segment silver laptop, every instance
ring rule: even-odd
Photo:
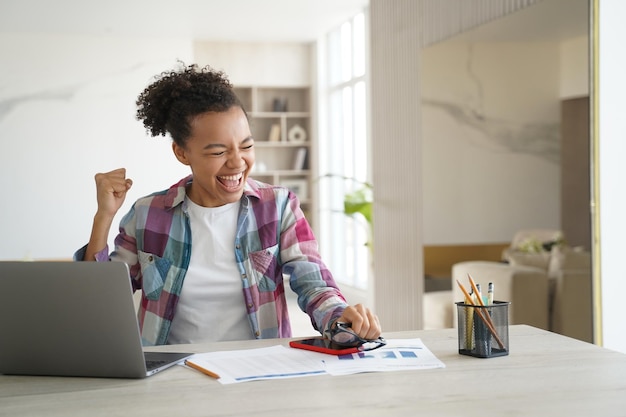
[[[146,377],[174,365],[192,355],[191,353],[159,353],[143,351],[133,299],[128,266],[120,262],[21,262],[1,261],[0,266],[0,374],[67,376],[135,378]]]

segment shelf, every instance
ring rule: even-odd
[[[315,141],[311,134],[310,87],[282,87],[236,86],[235,91],[247,112],[252,134],[255,141],[256,157],[255,168],[251,174],[252,178],[271,184],[285,186],[293,190],[298,196],[304,208],[312,210],[312,177],[310,157]]]

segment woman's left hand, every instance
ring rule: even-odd
[[[337,321],[342,322],[349,323],[352,330],[363,339],[372,340],[377,339],[381,334],[381,329],[378,316],[369,309],[361,304],[355,304],[357,305],[347,307]]]

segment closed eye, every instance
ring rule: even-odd
[[[210,154],[213,156],[222,156],[228,152],[226,151],[219,151],[221,152],[216,152]],[[242,150],[247,150],[252,149],[254,145],[252,144],[251,144],[248,146],[242,147]]]

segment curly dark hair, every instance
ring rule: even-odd
[[[167,132],[179,146],[184,146],[191,133],[191,128],[190,124],[194,117],[205,112],[226,112],[235,105],[245,110],[233,90],[233,86],[223,72],[214,70],[209,66],[199,68],[196,63],[185,67],[183,63],[178,71],[174,70],[162,73],[154,78],[157,80],[147,87],[138,97],[136,119],[141,120],[149,133],[154,137],[159,135],[166,136]]]

